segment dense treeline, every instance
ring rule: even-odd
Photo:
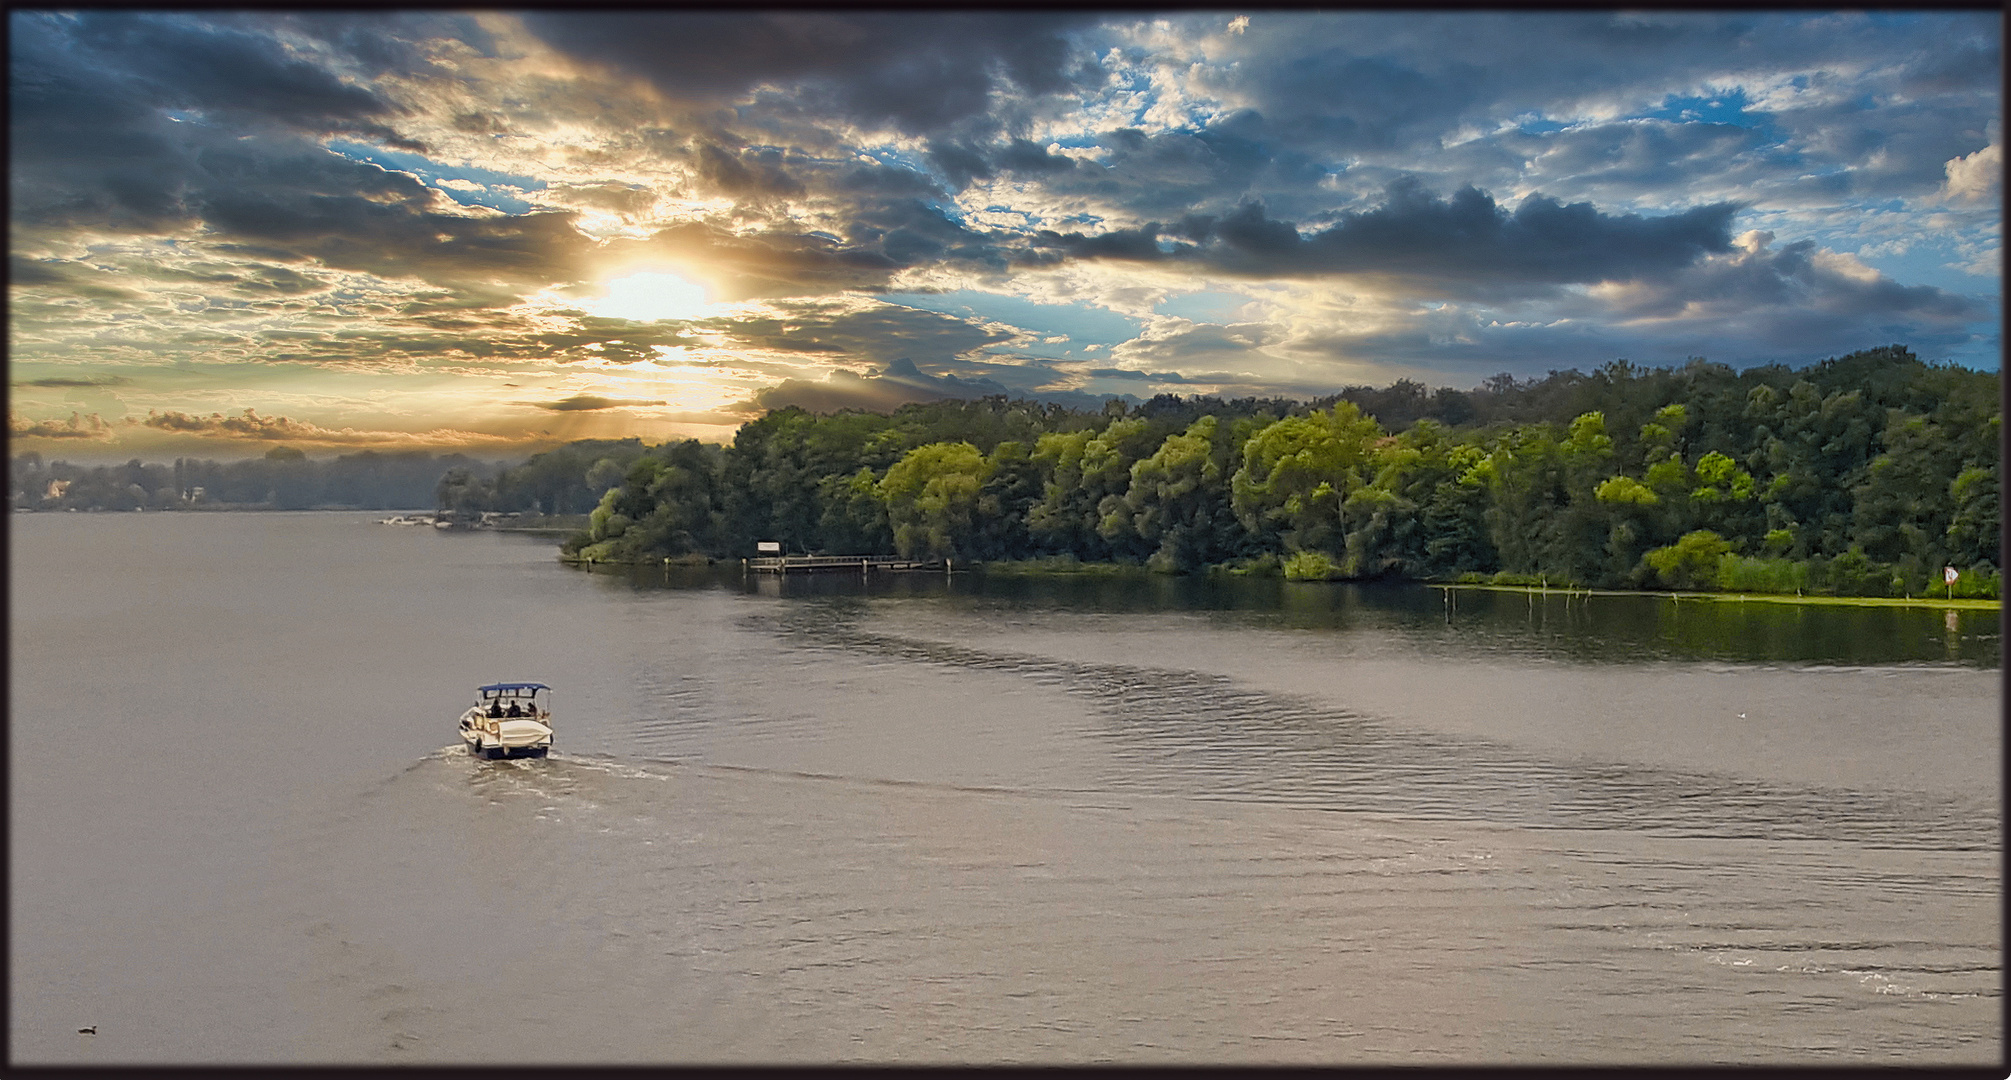
[[[1895,345],[1806,366],[1735,369],[1696,358],[1679,368],[1640,369],[1624,362],[1522,382],[1500,375],[1472,391],[1357,387],[1318,402],[1159,397],[1134,408],[1113,400],[1100,414],[1002,398],[908,406],[890,415],[779,410],[742,427],[729,448],[686,442],[573,444],[485,482],[469,476],[442,487],[443,506],[557,512],[594,500],[590,529],[567,542],[566,553],[601,561],[650,561],[683,555],[746,556],[763,539],[803,552],[890,553],[981,561],[1052,559],[1130,563],[1175,573],[1215,566],[1298,577],[1461,579],[1608,587],[1703,588],[1897,595],[1940,591],[1944,565],[1964,571],[1954,595],[1996,595],[1999,576],[1999,374],[1925,364]]]
[[[297,448],[276,447],[262,457],[224,463],[206,459],[178,458],[171,464],[144,464],[137,459],[115,466],[80,466],[58,460],[45,464],[39,454],[30,452],[13,457],[10,463],[10,503],[16,507],[53,510],[106,510],[228,508],[303,509],[321,507],[397,510],[430,508],[436,504],[442,474],[457,469],[467,475],[491,477],[503,469],[501,463],[483,463],[459,454],[437,456],[424,452],[359,452],[324,461],[311,460]]]

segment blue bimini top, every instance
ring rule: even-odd
[[[551,689],[546,684],[530,682],[522,683],[501,683],[479,686],[477,691],[485,693],[528,690],[533,692]]]

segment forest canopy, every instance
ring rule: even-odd
[[[486,479],[465,472],[442,487],[443,501],[463,510],[591,510],[591,526],[565,543],[566,555],[597,561],[646,562],[682,556],[745,557],[764,539],[802,553],[891,554],[981,562],[1057,559],[1131,564],[1172,573],[1214,568],[1305,577],[1510,581],[1586,587],[1705,588],[1909,596],[1940,589],[1945,565],[1962,571],[1954,595],[1997,595],[1999,576],[2000,374],[1926,363],[1895,345],[1805,365],[1734,368],[1696,358],[1679,367],[1640,368],[1625,361],[1523,381],[1499,375],[1468,393],[1400,381],[1386,388],[1354,387],[1318,401],[1157,397],[1136,406],[1112,399],[1099,413],[1001,397],[910,405],[888,414],[779,409],[741,427],[730,447],[687,442],[573,444]]]

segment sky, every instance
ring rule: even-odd
[[[824,410],[1000,392],[1092,407],[1107,395],[1313,396],[1401,379],[1468,390],[1494,374],[1710,361],[1798,365],[1895,342],[1930,360],[1996,371],[2001,347],[2001,23],[1997,12],[1034,11],[554,12],[25,11],[10,11],[9,423],[11,448],[74,461],[252,456],[283,444],[320,456],[370,449],[519,457],[580,437],[729,441],[737,425],[784,404]]]

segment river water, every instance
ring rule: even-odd
[[[13,1063],[1092,1062],[1999,1064],[2002,1060],[2000,625],[1995,612],[1722,604],[1256,581],[946,576],[743,578],[737,568],[584,572],[559,565],[544,539],[379,526],[367,514],[14,514],[10,575],[10,1032]],[[558,749],[544,761],[474,761],[452,734],[474,684],[536,679],[557,687]]]

